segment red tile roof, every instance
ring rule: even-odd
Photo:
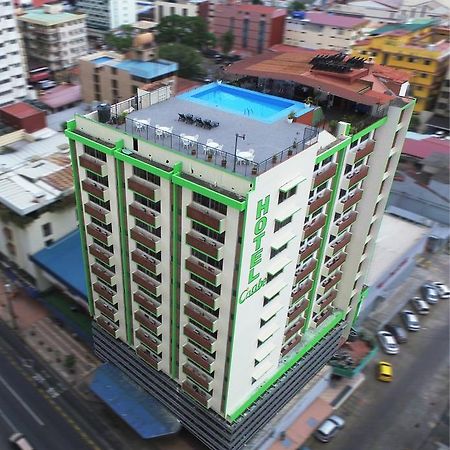
[[[402,150],[402,154],[415,157],[422,159],[426,158],[430,156],[435,153],[439,153],[447,155],[449,154],[449,150],[450,142],[447,140],[434,137],[423,139],[416,139],[406,138]]]
[[[60,85],[48,91],[44,94],[39,97],[39,101],[54,109],[71,104],[76,102],[81,101],[81,87],[78,85],[73,85],[67,84],[65,85]]]
[[[36,115],[42,112],[36,108],[35,108],[27,103],[21,102],[20,102],[0,108],[0,111],[4,112],[9,115],[17,118],[22,119]]]
[[[241,5],[237,5],[238,9],[242,11],[253,12],[264,14],[271,14],[282,11],[286,14],[286,10],[279,8],[269,6],[261,5],[245,5],[239,4]]]
[[[306,13],[306,18],[305,18],[307,22],[319,25],[336,27],[337,28],[353,28],[360,27],[370,22],[366,19],[357,17],[327,13],[327,12],[312,11]]]

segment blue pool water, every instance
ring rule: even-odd
[[[92,60],[95,64],[100,64],[111,61],[113,58],[106,56],[101,56],[103,57],[99,57]]]
[[[233,86],[216,83],[212,83],[181,95],[180,94],[179,98],[191,101],[228,112],[234,113],[252,119],[270,123],[287,117],[290,111],[294,111],[298,117],[311,109],[303,103],[270,95],[239,88]]]

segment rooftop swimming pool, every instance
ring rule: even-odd
[[[278,120],[286,118],[290,112],[294,112],[298,116],[302,115],[311,109],[310,107],[300,102],[235,87],[218,83],[214,83],[203,86],[199,88],[180,95],[178,98],[194,102],[206,106],[219,109],[226,112],[229,112],[267,123],[272,123]]]

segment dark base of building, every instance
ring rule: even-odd
[[[231,423],[213,411],[207,409],[200,405],[191,397],[182,391],[181,387],[165,374],[154,369],[148,365],[136,355],[134,351],[125,344],[113,338],[93,323],[94,348],[96,353],[101,360],[112,363],[140,386],[164,405],[179,419],[183,426],[207,446],[213,450],[237,450],[242,448],[244,444],[250,440],[255,433],[275,416],[328,361],[336,351],[345,325],[342,321],[306,354],[299,362],[290,369],[281,377],[255,402],[235,421]]]

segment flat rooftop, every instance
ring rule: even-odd
[[[64,12],[54,12],[50,13],[45,10],[45,8],[36,8],[28,11],[21,15],[17,15],[17,19],[29,23],[50,27],[51,26],[57,25],[76,20],[80,20],[85,18],[87,16],[84,14],[75,14]]]

